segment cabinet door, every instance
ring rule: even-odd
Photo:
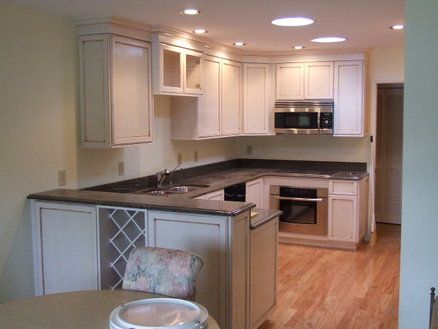
[[[150,73],[150,48],[148,43],[121,37],[113,37],[112,48],[113,46],[112,67],[112,91],[113,95],[112,113],[113,145],[118,146],[122,145],[148,142],[152,140],[152,130],[151,126],[152,115]]]
[[[109,110],[110,99],[108,81],[109,83],[109,59],[108,52],[110,40],[109,35],[93,35],[79,37],[79,72],[80,78],[79,82],[80,94],[81,146],[100,147],[110,147]]]
[[[364,136],[364,69],[362,61],[335,62],[334,89],[334,136]]]
[[[222,131],[222,135],[235,135],[240,134],[242,130],[241,127],[241,63],[224,60],[222,64],[222,78],[221,85],[222,95],[221,99]]]
[[[305,99],[333,99],[333,62],[312,62],[305,64]]]
[[[329,235],[332,240],[352,241],[356,240],[355,234],[357,218],[357,196],[335,195],[329,195]]]
[[[183,93],[184,90],[183,85],[184,76],[183,71],[183,66],[184,56],[181,49],[177,47],[165,45],[160,44],[160,59],[161,91],[165,93]]]
[[[211,200],[224,201],[224,190],[219,190],[206,194],[202,195],[196,198],[196,199]]]
[[[226,219],[221,217],[190,214],[181,214],[166,212],[150,211],[148,214],[149,243],[151,247],[158,247],[175,249],[193,252],[201,256],[204,262],[204,266],[200,272],[197,281],[197,288],[196,301],[206,307],[211,315],[219,322],[221,328],[226,328],[226,285],[227,279],[226,254]]]
[[[282,64],[277,64],[276,69],[276,100],[283,100],[304,99],[304,63],[284,63]]]
[[[203,67],[202,54],[194,51],[184,50],[184,68],[185,66],[184,75],[184,93],[198,95],[202,94],[202,77],[203,79],[202,73]]]
[[[271,107],[270,96],[270,90],[271,86],[270,79],[270,66],[267,64],[244,64],[244,88],[243,123],[244,128],[243,132],[247,134],[265,134],[269,133],[269,118],[273,104]]]
[[[203,83],[204,81],[203,90],[204,95],[199,98],[198,129],[199,137],[205,137],[218,136],[221,134],[220,103],[221,67],[221,61],[219,58],[211,57],[205,57],[203,67],[204,74]]]
[[[35,269],[35,290],[37,295],[74,291],[99,289],[97,245],[97,224],[95,207],[76,205],[69,205],[54,203],[43,203],[37,202],[34,209],[33,222],[33,233]]]
[[[246,183],[246,202],[250,202],[256,205],[256,208],[262,208],[262,195],[263,181],[262,179],[258,179]]]
[[[267,314],[276,304],[276,289],[277,267],[277,251],[278,219],[274,219],[263,225],[251,231],[251,246],[250,279],[250,325],[251,329],[258,328],[265,319]]]

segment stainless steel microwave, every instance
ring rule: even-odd
[[[314,101],[310,102],[298,101],[280,101],[275,103],[274,116],[274,131],[279,134],[333,134],[333,101],[329,100],[330,101]]]

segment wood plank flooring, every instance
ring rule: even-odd
[[[366,244],[358,251],[344,251],[280,244],[279,248],[278,297],[277,307],[272,315],[259,329],[363,329],[397,329],[398,320],[399,280],[400,236],[400,226],[379,224],[370,244]]]

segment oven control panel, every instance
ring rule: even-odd
[[[333,127],[333,113],[320,113],[320,129],[332,129]]]

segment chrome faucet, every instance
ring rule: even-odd
[[[177,170],[181,170],[183,169],[181,165],[177,164],[179,165],[176,165],[174,169],[169,173],[169,183],[171,186],[173,182],[172,179],[172,174]]]
[[[156,173],[157,187],[158,189],[161,188],[166,185],[170,186],[173,182],[172,181],[172,175],[175,171],[179,169],[181,170],[182,169],[181,165],[177,165],[172,171],[169,171],[167,168],[162,171],[160,171]],[[169,184],[163,184],[167,176],[168,178],[169,176],[168,183]]]

